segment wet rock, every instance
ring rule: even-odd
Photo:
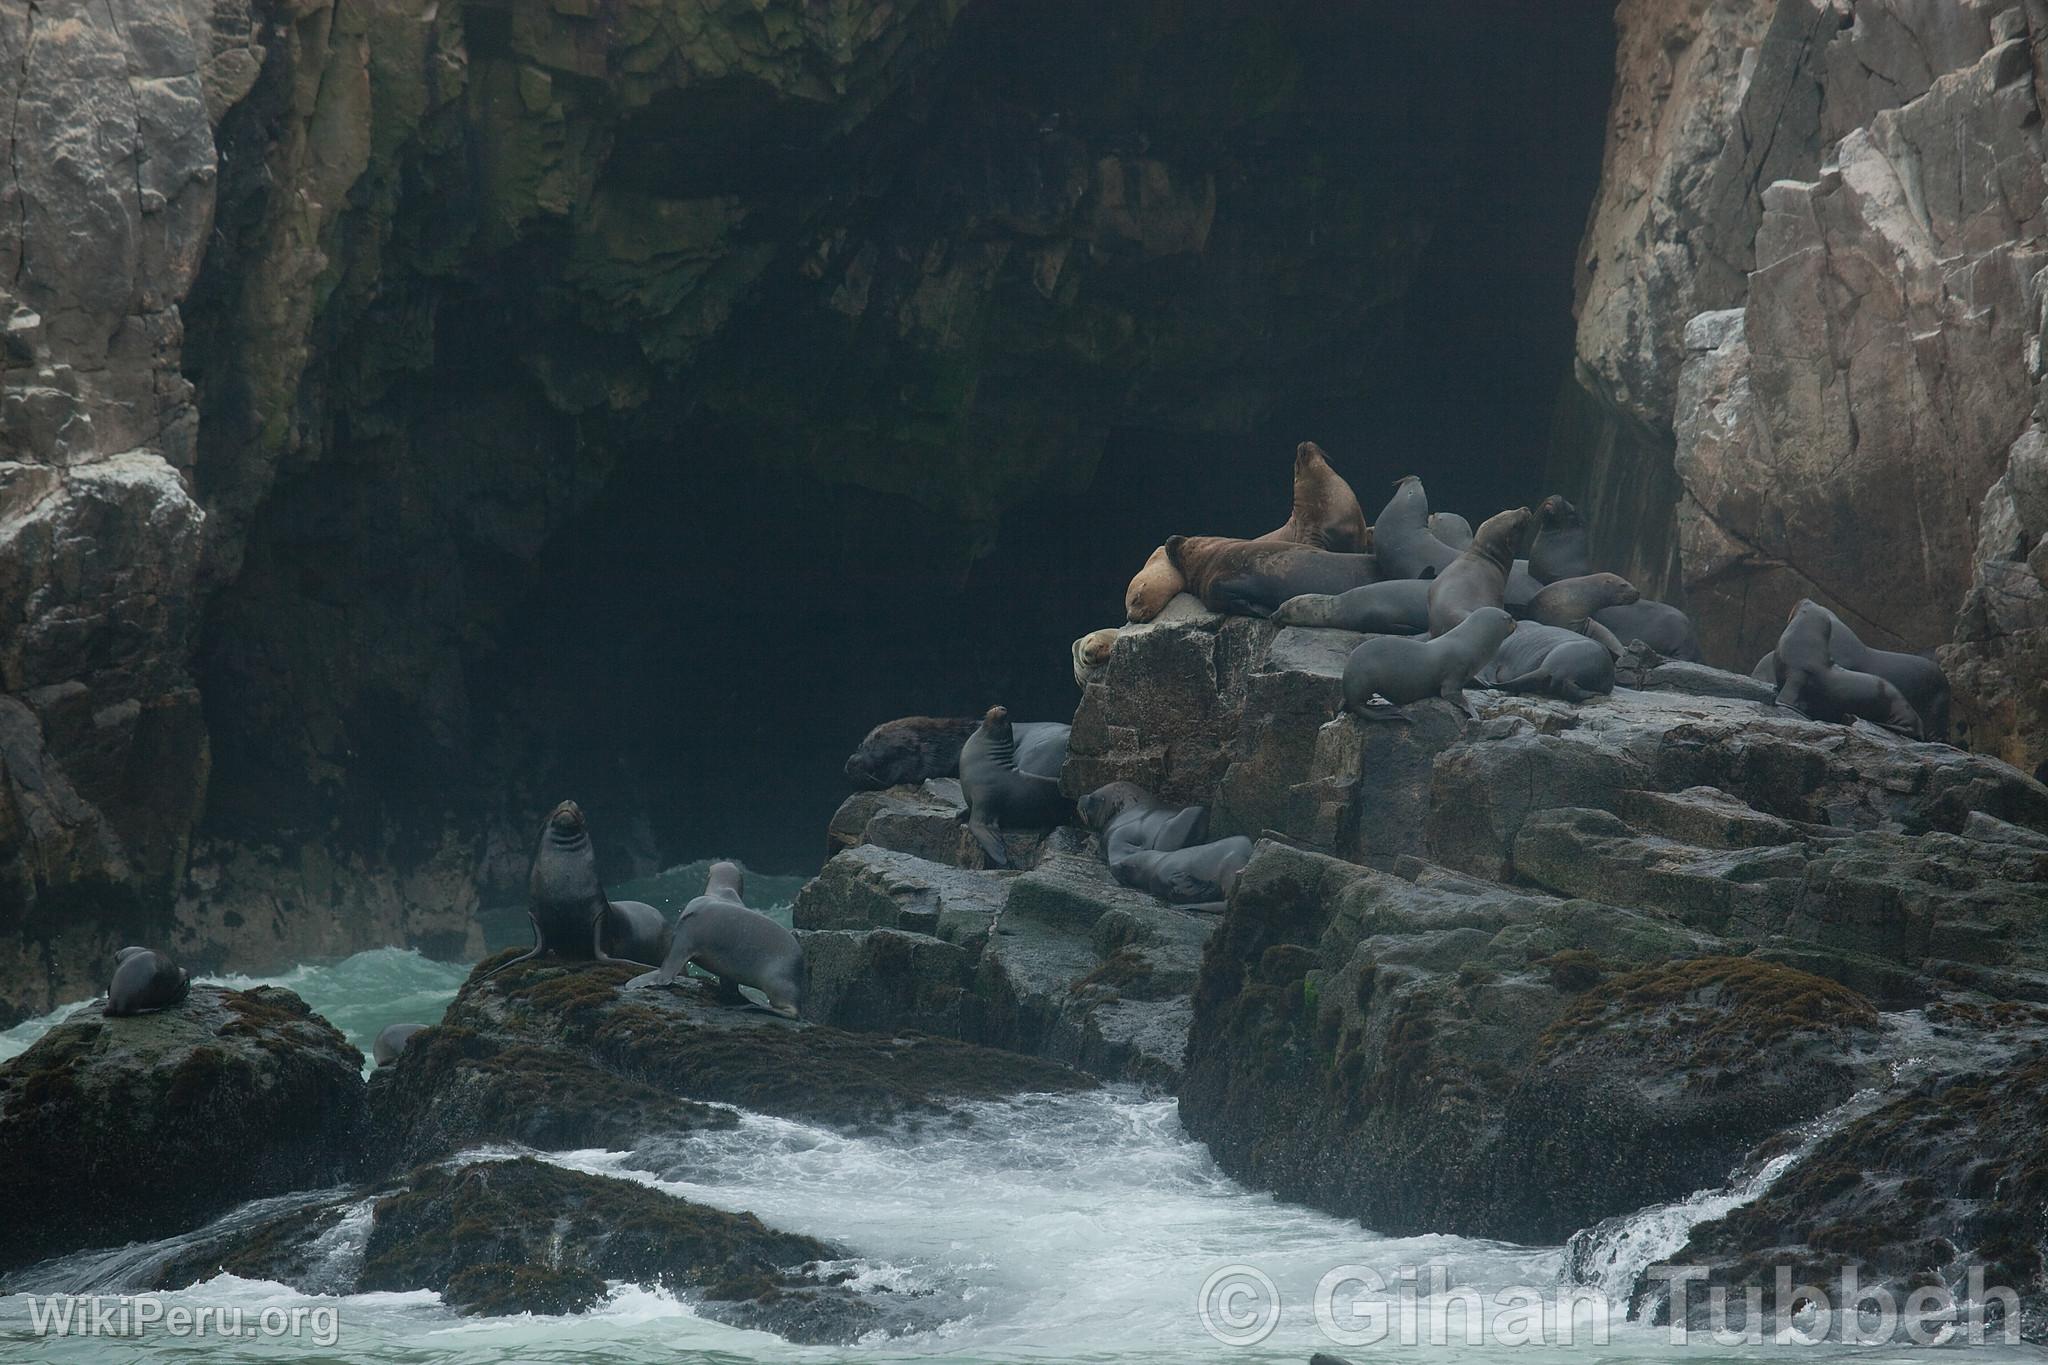
[[[805,1017],[836,1028],[862,1032],[917,1031],[955,1038],[982,1038],[981,1003],[968,989],[977,955],[957,945],[920,933],[875,929],[800,932],[806,963]]]
[[[854,793],[844,801],[828,825],[828,840],[833,851],[868,844],[900,851],[934,862],[960,864],[965,856],[963,840],[968,838],[959,818],[965,807],[957,779],[929,779],[916,786]]]
[[[791,914],[797,930],[890,929],[936,937],[954,943],[979,945],[1003,911],[1010,889],[1010,877],[990,875],[920,858],[908,852],[865,844],[834,856],[798,895]]]
[[[246,992],[196,985],[183,1005],[155,1013],[109,1020],[91,1009],[55,1027],[30,1049],[0,1067],[0,1190],[14,1228],[0,1259],[11,1266],[76,1248],[155,1238],[184,1230],[241,1201],[353,1177],[363,1165],[366,1133],[361,1054],[289,991],[265,986]]]

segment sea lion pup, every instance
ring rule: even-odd
[[[1904,695],[1920,718],[1925,737],[1947,743],[1950,730],[1950,686],[1941,668],[1933,661],[1916,654],[1872,648],[1860,640],[1851,627],[1830,609],[1814,604],[1830,621],[1829,647],[1832,660],[1838,667],[1882,677]]]
[[[1208,809],[1204,806],[1174,807],[1161,803],[1133,782],[1117,781],[1102,786],[1080,798],[1076,806],[1082,821],[1102,837],[1106,861],[1114,868],[1119,858],[1136,851],[1172,852],[1200,841],[1207,830]]]
[[[1175,850],[1132,850],[1110,866],[1118,883],[1149,893],[1173,905],[1196,910],[1221,910],[1253,850],[1253,841],[1245,836],[1232,836],[1225,839]]]
[[[1776,647],[1780,680],[1776,703],[1819,721],[1842,722],[1861,717],[1919,740],[1924,734],[1918,713],[1895,686],[1879,676],[1843,668],[1832,662],[1832,614],[1805,598],[1794,609]]]
[[[1132,623],[1148,622],[1156,618],[1171,600],[1186,588],[1186,579],[1170,560],[1165,547],[1161,545],[1151,553],[1143,567],[1128,585],[1125,597],[1127,620]]]
[[[1074,807],[1060,792],[1056,780],[1022,771],[1016,757],[1017,741],[1006,707],[990,707],[982,722],[963,747],[959,765],[960,785],[967,805],[958,818],[966,825],[994,868],[1010,865],[1001,834],[1002,828],[1049,829],[1067,821]]]
[[[1632,604],[1640,600],[1640,591],[1625,578],[1610,572],[1561,579],[1542,587],[1519,613],[1526,618],[1544,625],[1564,628],[1595,639],[1617,659],[1624,651],[1621,642],[1608,628],[1592,618],[1595,612],[1612,606]],[[1507,605],[1512,609],[1515,605],[1511,599]]]
[[[1416,634],[1427,632],[1427,601],[1430,582],[1418,579],[1405,579],[1364,585],[1338,594],[1304,594],[1287,600],[1274,612],[1273,620],[1288,625],[1336,629],[1373,634]]]
[[[190,994],[190,974],[161,952],[137,946],[127,946],[115,953],[116,966],[103,1010],[105,1016],[122,1017],[161,1010],[180,1003]]]
[[[1431,512],[1427,522],[1428,528],[1433,535],[1453,550],[1461,550],[1470,544],[1473,537],[1473,530],[1468,520],[1461,515],[1453,512]]]
[[[1520,625],[1501,645],[1493,660],[1477,674],[1480,684],[1510,692],[1536,692],[1555,696],[1572,703],[1584,702],[1594,696],[1611,694],[1615,684],[1615,657],[1606,646],[1574,630],[1559,626],[1530,622]]]
[[[1364,553],[1370,548],[1369,531],[1359,504],[1349,484],[1330,467],[1325,454],[1314,442],[1301,442],[1296,451],[1293,478],[1293,502],[1290,517],[1282,526],[1255,539],[1261,542],[1289,542],[1340,553]]]
[[[1427,494],[1419,477],[1411,474],[1396,482],[1394,493],[1373,525],[1373,544],[1381,580],[1430,577],[1447,567],[1460,554],[1430,532]]]
[[[663,915],[652,906],[636,901],[610,902],[599,880],[594,850],[582,810],[574,800],[563,800],[544,819],[529,881],[529,916],[535,932],[534,948],[486,973],[479,982],[512,967],[551,953],[571,962],[621,963],[649,967],[666,955],[669,936]]]
[[[373,1041],[373,1058],[378,1067],[393,1063],[405,1051],[414,1036],[429,1026],[417,1023],[395,1023],[382,1029]]]
[[[1371,719],[1408,719],[1399,707],[1430,697],[1443,697],[1469,716],[1472,712],[1463,695],[1463,687],[1491,661],[1503,642],[1517,629],[1514,621],[1502,607],[1482,606],[1470,612],[1457,626],[1435,638],[1423,640],[1394,636],[1376,636],[1367,639],[1351,651],[1343,673],[1343,709]],[[1378,708],[1370,704],[1376,694],[1392,705]]]
[[[1089,633],[1075,640],[1072,647],[1073,672],[1077,686],[1085,687],[1090,678],[1106,664],[1114,648],[1118,633],[1115,628],[1104,628]]]
[[[789,929],[744,904],[743,871],[731,861],[718,861],[710,867],[705,893],[691,900],[678,915],[669,952],[661,968],[624,982],[624,990],[669,985],[686,975],[692,961],[717,977],[726,999],[735,998],[741,985],[754,987],[767,997],[770,1010],[793,1020],[801,1010],[804,981],[804,957],[800,943]]]
[[[1689,617],[1679,609],[1653,600],[1639,600],[1634,603],[1603,608],[1593,614],[1593,619],[1622,641],[1640,640],[1668,659],[1699,663],[1702,658],[1695,629]]]
[[[1592,574],[1584,517],[1563,495],[1553,494],[1543,500],[1536,512],[1536,534],[1529,549],[1528,572],[1541,583]]]
[[[1431,635],[1440,635],[1453,628],[1472,611],[1482,607],[1504,608],[1506,585],[1515,559],[1515,550],[1532,514],[1524,507],[1500,512],[1483,522],[1472,542],[1430,584],[1428,595],[1428,624]]]
[[[843,773],[857,787],[871,789],[918,783],[928,779],[957,776],[960,750],[981,723],[978,719],[910,716],[874,726],[845,763]],[[1017,723],[1018,763],[1025,772],[1057,778],[1065,759],[1071,727],[1063,722]]]
[[[1265,617],[1291,597],[1311,593],[1335,594],[1378,580],[1373,555],[1329,552],[1293,543],[1237,540],[1223,537],[1169,537],[1165,547],[1172,563],[1185,575],[1189,591],[1197,595],[1209,609],[1220,613]]]

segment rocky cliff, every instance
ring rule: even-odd
[[[1580,255],[1576,374],[1559,409],[1552,476],[1591,509],[1601,558],[1662,587],[1694,613],[1710,661],[1744,669],[1770,648],[1791,605],[1811,595],[1890,649],[1941,649],[1970,742],[2034,772],[2044,762],[2041,521],[2037,510],[2044,179],[2039,62],[2048,14],[2040,5],[1910,0],[1624,0],[1605,171]]]

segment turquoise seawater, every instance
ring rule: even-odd
[[[119,1294],[124,1272],[181,1241],[86,1252],[10,1277],[0,1301],[0,1362],[282,1361],[462,1365],[516,1361],[725,1365],[755,1362],[969,1365],[1201,1362],[1270,1365],[1329,1349],[1354,1360],[1521,1361],[1928,1360],[1909,1348],[1673,1345],[1663,1330],[1581,1312],[1572,1345],[1552,1318],[1538,1345],[1511,1345],[1495,1305],[1512,1288],[1553,1299],[1562,1292],[1563,1252],[1447,1236],[1392,1238],[1242,1188],[1182,1129],[1172,1100],[1115,1088],[1083,1096],[1033,1097],[973,1107],[962,1122],[862,1137],[750,1113],[732,1130],[651,1139],[630,1151],[560,1151],[544,1159],[644,1183],[649,1199],[684,1197],[848,1247],[861,1282],[903,1295],[910,1332],[843,1347],[806,1348],[697,1317],[689,1302],[657,1289],[621,1283],[598,1310],[571,1318],[463,1318],[430,1292],[313,1296],[273,1283],[218,1276],[157,1298],[162,1310],[241,1310],[245,1337],[175,1336],[156,1324],[135,1335],[47,1335],[33,1320],[52,1292]],[[437,1019],[468,968],[381,949],[276,975],[364,1049],[387,1022]],[[1451,1284],[1484,1297],[1485,1340],[1470,1342],[1448,1299],[1418,1295],[1412,1345],[1398,1319],[1404,1268],[1435,1265]],[[612,891],[675,909],[702,885],[701,864]],[[1386,1337],[1375,1344],[1358,1342],[1359,1271],[1379,1276]],[[345,1222],[325,1252],[339,1263],[360,1250],[368,1212]],[[786,908],[798,882],[756,879],[749,899]],[[0,1057],[21,1051],[56,1015],[0,1034]],[[2026,1347],[1966,1351],[1968,1360],[2045,1359]],[[1431,1303],[1444,1304],[1445,1341],[1431,1345]],[[1334,1272],[1351,1277],[1320,1301],[1317,1286]],[[245,1207],[226,1218],[252,1220],[262,1209]]]

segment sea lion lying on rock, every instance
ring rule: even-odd
[[[1920,718],[1925,738],[1947,743],[1950,731],[1950,686],[1938,663],[1916,654],[1875,649],[1866,645],[1838,615],[1814,602],[1815,609],[1825,615],[1830,623],[1829,646],[1831,661],[1839,667],[1882,677],[1902,693]],[[1751,676],[1777,684],[1781,683],[1775,649],[1760,661]],[[1802,607],[1812,599],[1802,599]]]
[[[1373,525],[1373,544],[1381,580],[1428,578],[1446,568],[1460,553],[1431,532],[1427,495],[1419,476],[1409,475],[1397,481],[1394,493]]]
[[[1481,685],[1506,691],[1543,693],[1574,703],[1612,693],[1615,683],[1615,656],[1606,646],[1578,632],[1558,626],[1529,622],[1518,627],[1500,646],[1494,658],[1476,676]]]
[[[1595,613],[1608,607],[1633,604],[1640,600],[1640,591],[1631,583],[1617,574],[1601,573],[1561,579],[1540,588],[1519,612],[1525,618],[1541,624],[1571,630],[1595,639],[1616,658],[1623,656],[1624,648],[1617,636],[1594,618]]]
[[[533,949],[492,969],[479,981],[549,953],[570,961],[618,962],[649,967],[666,955],[670,938],[663,915],[652,906],[636,901],[610,902],[598,877],[594,851],[583,812],[574,800],[563,800],[544,819],[529,881],[529,916],[536,934]]]
[[[1152,621],[1177,594],[1185,590],[1187,581],[1169,559],[1165,546],[1153,550],[1143,567],[1128,585],[1125,597],[1127,620],[1133,624]]]
[[[769,917],[743,904],[743,873],[737,864],[721,860],[710,867],[705,894],[692,899],[679,913],[673,933],[673,944],[662,967],[626,981],[623,990],[674,984],[693,962],[718,977],[724,998],[737,1004],[741,999],[738,986],[751,986],[767,996],[769,1010],[792,1019],[800,1013],[804,979],[804,954],[794,934]]]
[[[960,751],[982,722],[977,719],[911,716],[874,726],[844,765],[845,776],[859,788],[877,789],[958,775]],[[1057,778],[1065,760],[1071,727],[1064,723],[1016,723],[1017,765],[1028,774]]]
[[[1106,664],[1114,648],[1118,633],[1113,627],[1093,631],[1075,640],[1072,649],[1073,672],[1077,686],[1085,687],[1090,678]]]
[[[1373,634],[1417,634],[1427,632],[1429,580],[1405,579],[1368,584],[1337,594],[1306,594],[1285,600],[1272,618],[1283,625],[1336,629]]]
[[[1593,619],[1609,630],[1622,642],[1641,641],[1666,658],[1689,662],[1701,662],[1701,654],[1695,629],[1690,619],[1684,612],[1667,604],[1650,600],[1639,600],[1631,604],[1606,607],[1594,613]]]
[[[1515,550],[1532,515],[1526,507],[1504,511],[1484,521],[1471,544],[1431,581],[1428,596],[1428,624],[1431,635],[1443,635],[1479,607],[1504,608],[1506,586],[1515,558]]]
[[[166,955],[137,945],[119,949],[115,956],[116,966],[103,1009],[105,1016],[119,1017],[157,1011],[184,1002],[190,991],[190,975]]]
[[[1289,598],[1304,594],[1336,594],[1377,580],[1374,556],[1369,554],[1335,553],[1291,543],[1180,536],[1169,537],[1165,547],[1171,563],[1185,576],[1188,587],[1210,610],[1225,614],[1268,616]]]
[[[1794,609],[1775,650],[1780,680],[1777,703],[1816,720],[1842,723],[1859,717],[1918,739],[1924,737],[1919,715],[1899,690],[1883,677],[1841,667],[1834,663],[1831,645],[1833,615],[1809,599],[1803,599]]]
[[[1201,841],[1207,826],[1208,810],[1205,806],[1174,807],[1159,802],[1143,789],[1125,780],[1103,785],[1079,799],[1077,809],[1082,821],[1102,837],[1106,860],[1113,868],[1119,856],[1136,851],[1173,851]]]
[[[1022,771],[1017,758],[1018,741],[1005,707],[992,707],[962,748],[959,764],[960,785],[967,806],[959,815],[993,867],[1008,867],[1009,859],[1000,833],[1003,828],[1045,830],[1066,822],[1073,812],[1072,803],[1061,794],[1056,780]]]
[[[1233,837],[1174,850],[1132,850],[1110,864],[1113,875],[1120,884],[1147,892],[1173,905],[1199,910],[1221,910],[1253,850],[1253,840],[1244,836]]]
[[[412,1037],[430,1026],[417,1023],[395,1023],[382,1029],[373,1041],[373,1058],[377,1066],[384,1066],[395,1062],[411,1042]]]
[[[1346,662],[1342,680],[1344,710],[1373,719],[1406,718],[1399,707],[1430,697],[1443,697],[1469,716],[1472,712],[1461,691],[1494,657],[1501,645],[1517,628],[1511,616],[1501,607],[1483,606],[1469,613],[1457,626],[1437,637],[1423,640],[1393,636],[1372,636],[1354,648]],[[1370,701],[1377,694],[1392,706],[1373,706]]]

